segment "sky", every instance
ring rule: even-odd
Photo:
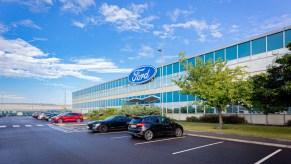
[[[186,56],[191,56],[260,34],[291,25],[291,0],[285,0],[198,0],[194,1],[184,0],[141,0],[137,1],[121,0],[110,0],[106,1],[96,0],[0,0],[0,89],[1,103],[41,103],[72,104],[72,92],[108,81],[127,76],[131,70],[141,65],[150,65],[157,66],[178,60],[178,52],[186,52]],[[161,54],[158,49],[163,49],[163,59]]]

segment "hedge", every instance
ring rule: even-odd
[[[193,116],[191,117],[187,117],[186,120],[188,122],[196,122],[213,123],[217,123],[219,122],[218,115],[208,114],[206,115],[204,115],[199,118]],[[223,116],[223,123],[230,124],[245,124],[246,122],[246,121],[243,117],[239,117],[239,116],[234,115],[232,116]]]

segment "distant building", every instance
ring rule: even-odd
[[[0,104],[0,112],[10,111],[14,112],[37,111],[44,111],[53,110],[57,111],[64,110],[72,110],[72,109],[71,105],[65,105],[67,106],[61,105],[51,104],[33,103],[4,103]]]
[[[191,95],[180,94],[180,88],[172,82],[172,79],[178,79],[181,75],[185,74],[184,68],[180,62],[175,60],[175,62],[156,67],[155,74],[151,79],[147,79],[146,81],[137,83],[131,83],[137,79],[148,77],[150,69],[144,70],[148,68],[135,69],[135,73],[131,74],[127,77],[123,77],[94,86],[77,91],[72,93],[72,102],[73,110],[86,111],[93,109],[97,109],[101,107],[113,107],[118,108],[125,104],[134,103],[155,106],[164,108],[166,114],[172,114],[176,113],[193,114],[216,113],[215,108],[210,108],[206,110],[202,110],[199,106],[193,105],[193,102],[199,98]],[[196,60],[195,57],[201,57],[204,62],[210,59],[216,60],[221,57],[223,61],[228,61],[228,67],[243,66],[248,66],[248,70],[252,75],[266,71],[266,66],[270,65],[274,60],[277,57],[288,52],[288,49],[285,48],[286,44],[291,41],[291,25],[290,26],[253,37],[228,45],[187,58],[188,63],[196,64]],[[239,106],[230,105],[226,113],[248,113],[247,109]]]

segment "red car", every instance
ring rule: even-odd
[[[83,121],[83,117],[82,114],[78,113],[65,113],[63,114],[62,114],[55,116],[51,118],[53,123],[71,122],[79,122]]]

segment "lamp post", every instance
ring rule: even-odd
[[[160,49],[157,51],[161,52],[162,56],[162,67],[161,82],[161,95],[162,93],[161,99],[161,103],[162,113],[162,117],[164,115],[163,104],[163,77],[164,79],[163,74],[163,66],[164,68],[163,63],[164,62],[163,59],[164,59],[163,55],[163,51],[164,50]]]

